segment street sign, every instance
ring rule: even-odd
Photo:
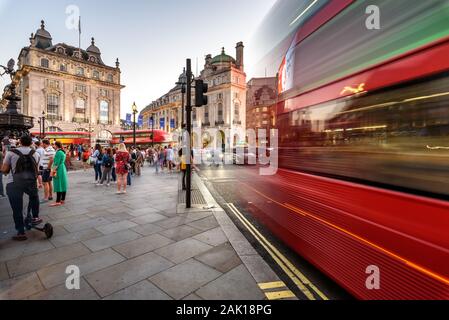
[[[165,118],[160,118],[160,127],[163,131],[165,128]]]

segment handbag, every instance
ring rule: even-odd
[[[57,171],[54,169],[52,169],[50,175],[50,176],[54,178],[57,177]]]

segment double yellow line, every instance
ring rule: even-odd
[[[263,247],[286,274],[306,297],[310,300],[316,300],[316,296],[324,300],[328,300],[328,298],[302,273],[273,245],[256,229],[232,203],[228,203],[227,206],[231,211],[241,222],[245,227]]]

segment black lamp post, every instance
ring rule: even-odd
[[[182,101],[181,104],[182,113],[181,118],[181,128],[184,129],[185,125],[185,101],[184,97],[186,92],[187,78],[186,74],[186,70],[185,67],[183,73],[176,84],[181,86]]]
[[[138,110],[135,102],[134,102],[132,107],[133,117],[133,145],[135,149],[136,147],[136,115],[138,112]]]
[[[42,134],[41,139],[44,139],[45,137],[45,119],[46,121],[45,114],[46,116],[45,111],[42,112],[42,117],[40,118],[42,127]]]

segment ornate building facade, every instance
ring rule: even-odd
[[[53,44],[51,35],[45,28],[43,20],[41,26],[36,33],[31,35],[29,46],[22,49],[19,58],[19,64],[21,77],[20,88],[22,98],[21,111],[26,115],[38,118],[45,112],[46,132],[90,132],[92,136],[91,142],[112,140],[112,132],[120,130],[120,107],[121,91],[124,87],[121,83],[121,74],[118,58],[114,67],[108,66],[102,61],[100,49],[96,46],[93,38],[90,46],[84,50],[63,43]],[[39,124],[37,120],[33,132],[39,132]]]
[[[236,48],[236,59],[226,54],[223,47],[221,53],[213,58],[211,54],[206,55],[204,68],[197,77],[209,85],[209,90],[207,94],[209,101],[208,105],[198,108],[193,108],[192,121],[194,128],[201,128],[204,132],[201,137],[194,137],[204,147],[219,149],[228,149],[245,140],[243,134],[246,127],[246,75],[244,69],[244,49],[243,42],[238,42]],[[144,118],[144,123],[150,128],[148,119],[153,116],[155,120],[154,127],[170,133],[181,132],[182,106],[182,86],[178,85],[145,108],[141,113]],[[185,74],[181,74],[178,81],[180,84],[185,78]],[[209,135],[211,131],[217,131],[216,135]],[[194,89],[191,97],[194,99]],[[213,129],[208,132],[203,129]],[[239,137],[233,135],[238,132]]]
[[[269,130],[274,127],[276,99],[277,95],[276,91],[277,79],[275,76],[270,78],[254,78],[249,81],[247,85],[247,95],[246,126],[247,129],[254,129],[257,133],[257,129],[265,129],[268,135]]]

